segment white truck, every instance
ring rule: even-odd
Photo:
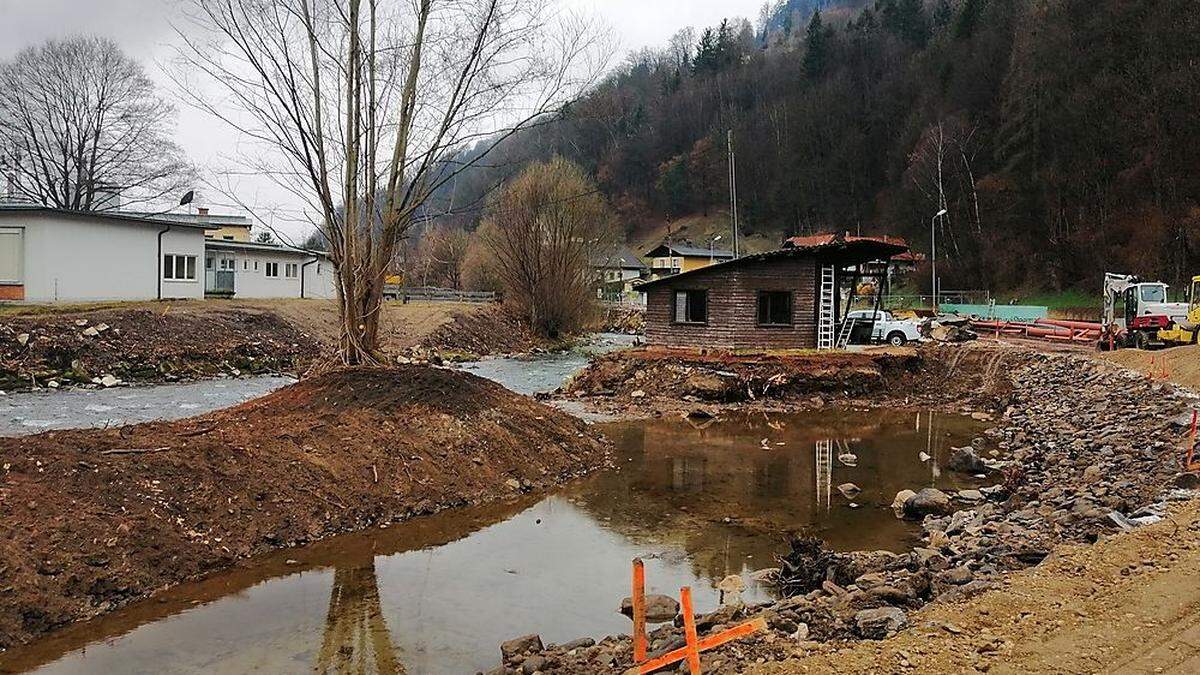
[[[890,312],[883,310],[854,310],[846,313],[844,335],[848,336],[848,343],[861,343],[866,335],[867,326],[871,326],[868,341],[872,343],[887,343],[893,346],[903,346],[910,342],[923,340],[917,321],[896,319]]]

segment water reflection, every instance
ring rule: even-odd
[[[693,587],[698,611],[715,609],[719,597],[712,584],[727,576],[772,566],[790,531],[818,534],[839,549],[903,549],[915,542],[915,527],[895,518],[888,508],[897,490],[935,484],[952,487],[951,473],[942,475],[919,455],[941,456],[948,445],[968,442],[980,427],[969,419],[907,412],[825,412],[811,414],[739,415],[704,422],[670,419],[618,423],[604,428],[616,445],[619,468],[566,487],[553,495],[419,519],[398,526],[339,538],[255,561],[249,567],[222,574],[0,656],[0,673],[38,668],[47,673],[372,672],[453,673],[486,671],[498,665],[498,643],[517,635],[538,632],[547,643],[628,631],[629,621],[614,610],[629,588],[629,561],[636,556],[646,560],[649,592],[675,594],[684,584]],[[854,510],[836,488],[846,481],[862,487]],[[744,594],[748,602],[768,598],[771,591],[751,583]]]
[[[395,675],[403,672],[383,614],[374,557],[372,555],[354,564],[341,564],[335,569],[323,640],[315,668],[316,673],[326,674],[377,673],[381,675]]]

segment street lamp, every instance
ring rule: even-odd
[[[936,269],[936,224],[937,220],[949,212],[943,208],[931,219],[931,268],[932,282],[933,308],[936,314],[938,306],[938,287]]]
[[[715,263],[715,243],[723,238],[723,236],[719,235],[710,240],[710,264]]]

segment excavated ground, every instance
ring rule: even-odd
[[[925,543],[910,553],[864,552],[848,555],[815,590],[777,602],[747,607],[727,607],[698,619],[703,637],[755,616],[766,619],[768,630],[704,654],[705,673],[745,672],[767,664],[786,662],[772,672],[901,672],[917,667],[930,672],[981,672],[1007,662],[1012,654],[1032,648],[1021,643],[1020,622],[1043,610],[1053,610],[1046,619],[1030,620],[1048,643],[1070,648],[1072,638],[1053,633],[1073,626],[1058,619],[1076,606],[1070,594],[1085,586],[1090,603],[1106,591],[1104,582],[1077,584],[1079,576],[1112,574],[1111,563],[1091,573],[1086,565],[1104,557],[1089,546],[1097,541],[1122,552],[1120,576],[1146,570],[1184,554],[1160,542],[1155,553],[1131,563],[1140,545],[1124,537],[1125,528],[1144,539],[1152,534],[1138,528],[1185,504],[1183,527],[1194,517],[1197,477],[1180,470],[1193,393],[1085,354],[1045,354],[1009,344],[983,342],[963,346],[925,348],[898,370],[876,359],[879,376],[860,376],[871,369],[861,355],[846,363],[855,377],[814,376],[804,362],[701,356],[682,359],[627,353],[598,364],[573,385],[588,400],[626,400],[655,412],[672,408],[696,404],[681,397],[699,398],[695,389],[672,389],[669,383],[721,373],[739,386],[771,380],[771,368],[789,381],[788,395],[771,405],[812,404],[812,397],[837,399],[837,385],[854,395],[874,392],[877,398],[962,409],[988,408],[997,423],[964,457],[997,455],[1002,464],[988,489],[962,491],[935,504],[921,520]],[[498,673],[528,672],[528,666],[552,673],[618,673],[632,665],[630,638],[611,636],[562,646],[513,648]],[[680,618],[651,632],[651,651],[660,654],[683,645]],[[1024,581],[1062,598],[1021,595],[1030,613],[994,616],[995,607],[1022,607],[1001,598],[1019,592]],[[1085,655],[1075,653],[1073,673],[1094,671]],[[1174,584],[1194,586],[1195,572],[1183,568]],[[619,376],[648,371],[636,384],[620,386]],[[946,639],[946,651],[929,639],[935,635]],[[1077,609],[1085,619],[1092,604]],[[1120,618],[1107,632],[1120,632]],[[961,469],[987,471],[977,464]],[[1053,661],[1047,647],[1040,656]],[[1107,616],[1118,608],[1104,605]]]
[[[103,430],[60,431],[5,441],[0,449],[0,649],[23,643],[69,623],[99,615],[170,586],[233,565],[240,559],[354,530],[548,487],[607,465],[607,446],[578,420],[480,378],[462,372],[403,365],[393,369],[358,369],[329,372],[234,408],[192,419]]]
[[[95,384],[106,377],[122,381],[156,382],[209,377],[220,374],[296,373],[308,367],[322,351],[318,341],[273,313],[234,310],[199,313],[174,311],[164,305],[162,309],[124,308],[75,313],[7,318],[0,322],[0,390]]]

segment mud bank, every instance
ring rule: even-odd
[[[951,346],[930,346],[922,348],[877,349],[853,353],[818,353],[814,352],[750,354],[645,347],[623,350],[597,359],[565,386],[560,395],[580,400],[598,412],[628,416],[754,405],[788,410],[822,408],[828,405],[857,406],[948,406],[969,412],[997,406],[1012,385],[1004,372],[1023,358],[1017,349],[968,349]]]
[[[1041,564],[1063,545],[1087,545],[1159,518],[1176,501],[1195,497],[1195,478],[1179,472],[1184,412],[1195,403],[1195,394],[1083,355],[1042,354],[1010,345],[975,345],[922,352],[927,366],[901,380],[904,394],[957,406],[960,395],[973,388],[972,402],[995,411],[998,423],[971,447],[958,450],[955,463],[962,471],[991,473],[994,486],[950,495],[928,490],[919,508],[907,508],[909,517],[919,518],[924,533],[922,545],[908,553],[858,552],[836,559],[823,578],[781,602],[726,607],[698,619],[702,634],[714,633],[750,617],[764,617],[769,630],[705,654],[705,673],[740,673],[762,664],[801,659],[808,654],[865,640],[887,639],[923,623],[930,603],[937,609],[997,590],[1010,573]],[[546,673],[618,673],[632,665],[629,637],[613,636],[542,649],[535,638],[509,649],[499,673],[527,672],[530,665]],[[1014,645],[997,636],[978,636],[968,663],[981,672],[1001,662]],[[651,651],[661,654],[683,645],[679,618],[651,633]],[[963,617],[963,624],[987,624],[987,617]],[[944,630],[955,636],[962,629],[952,626]],[[805,662],[799,661],[794,672],[805,672]]]
[[[494,383],[461,372],[406,366],[393,369],[343,370],[319,376],[237,407],[193,419],[104,430],[63,431],[6,441],[0,451],[0,648],[20,644],[67,624],[92,617],[256,555],[455,506],[485,502],[553,485],[606,465],[607,447],[578,420],[508,391]]]
[[[213,311],[201,314],[173,311],[166,304],[160,309],[117,309],[71,314],[7,318],[0,323],[0,390],[10,391],[43,387],[78,386],[110,386],[120,382],[165,382],[205,378],[220,375],[296,374],[307,368],[322,350],[318,342],[278,316],[269,312]]]

